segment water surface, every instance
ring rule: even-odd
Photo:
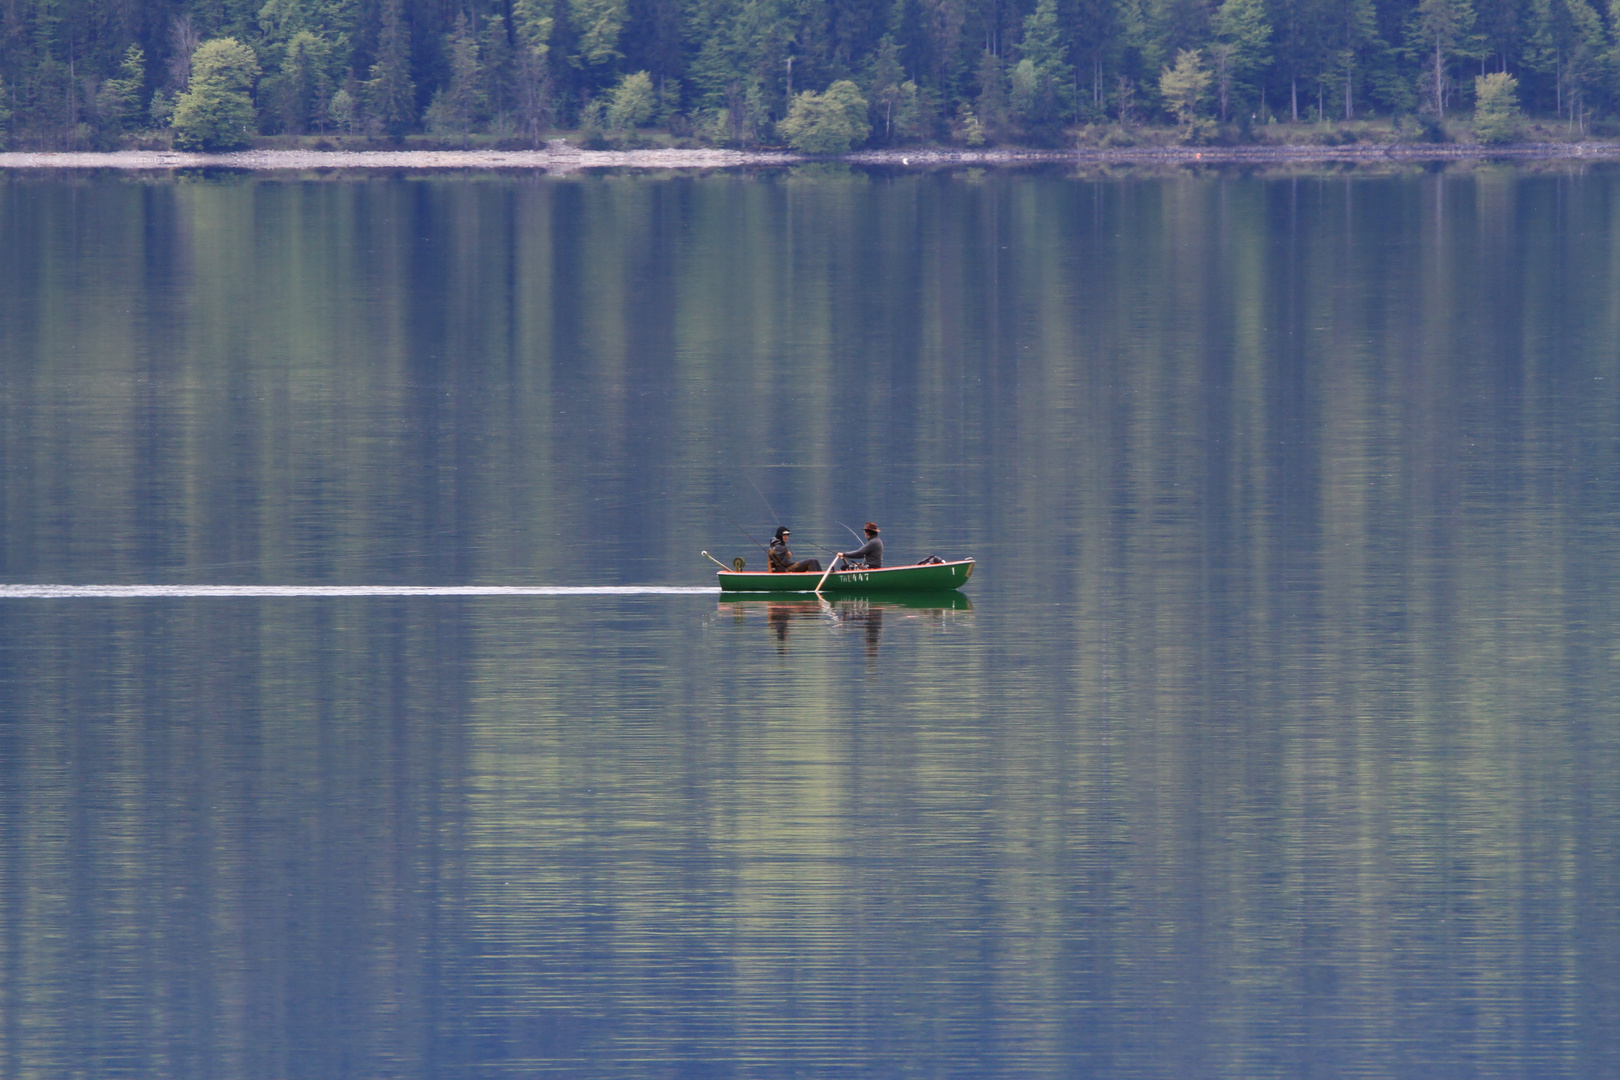
[[[1620,172],[1480,169],[1331,175],[793,172],[672,176],[0,176],[0,934],[0,1076],[346,1077],[589,1076],[1598,1077],[1620,1056],[1620,737],[1615,716],[1620,547]],[[892,561],[975,555],[980,567],[959,602],[739,602],[707,592],[715,579],[700,550],[751,560],[781,515],[800,554],[825,558],[868,518],[881,522]]]

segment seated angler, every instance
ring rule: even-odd
[[[791,531],[785,526],[779,526],[769,547],[768,557],[770,573],[822,572],[822,567],[818,560],[808,559],[795,562],[791,552],[787,546],[787,538]]]
[[[848,553],[840,553],[839,558],[845,560],[845,565],[853,568],[882,569],[883,543],[879,536],[880,530],[875,523],[868,521],[864,525],[865,542],[860,548]]]

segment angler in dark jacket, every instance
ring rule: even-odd
[[[848,553],[840,553],[840,557],[848,563],[854,560],[860,560],[862,566],[867,569],[880,569],[883,564],[883,543],[879,535],[880,530],[875,523],[868,521],[864,525],[865,542],[860,548]]]
[[[818,560],[808,559],[795,562],[786,541],[791,531],[785,526],[779,526],[769,547],[768,557],[769,571],[773,573],[794,572],[822,572],[822,567]]]

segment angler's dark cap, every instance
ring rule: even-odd
[[[776,539],[780,539],[785,535],[786,535],[791,531],[785,526],[779,526],[776,530],[774,535]]]
[[[874,522],[869,521],[864,524],[864,531],[875,533],[879,533],[880,531],[878,527]]]

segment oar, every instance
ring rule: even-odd
[[[733,572],[732,568],[727,566],[716,559],[705,550],[700,552],[700,554],[716,564],[722,571],[729,572]]]
[[[843,557],[843,553],[839,552],[831,562],[815,590],[819,597],[822,587],[827,579],[836,567]]]

